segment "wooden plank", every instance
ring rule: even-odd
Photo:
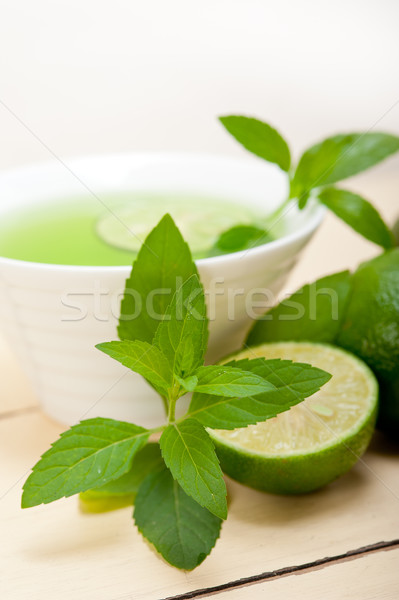
[[[286,600],[290,598],[305,598],[309,600],[397,600],[399,589],[399,548],[387,551],[381,551],[377,554],[367,555],[341,563],[297,575],[291,575],[263,583],[226,591],[212,597],[221,600],[254,600],[267,598],[269,600]]]
[[[57,436],[61,428],[38,413],[0,421],[0,467],[1,497],[0,529],[5,543],[0,546],[1,581],[4,589],[2,598],[25,599],[28,588],[30,600],[52,600],[56,589],[58,600],[77,598],[88,600],[125,600],[138,598],[154,600],[226,583],[241,578],[346,552],[352,549],[393,538],[398,532],[399,480],[397,473],[397,456],[379,442],[365,457],[364,464],[360,464],[344,477],[319,492],[300,497],[282,497],[263,494],[229,481],[230,512],[215,550],[199,568],[190,573],[180,572],[160,560],[132,526],[130,508],[100,515],[86,515],[79,512],[76,498],[61,500],[53,504],[22,511],[19,507],[21,486],[32,464]]]

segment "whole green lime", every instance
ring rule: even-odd
[[[235,430],[210,430],[223,471],[233,479],[257,489],[280,494],[293,494],[309,492],[321,487],[337,478],[353,466],[367,448],[374,429],[378,399],[378,384],[371,370],[359,359],[343,350],[329,345],[306,342],[280,342],[251,347],[235,355],[236,359],[261,357],[289,359],[312,364],[332,374],[332,378],[318,392],[292,408],[266,421]]]
[[[360,266],[352,276],[350,296],[342,323],[335,343],[353,353],[366,362],[376,375],[380,385],[380,406],[378,418],[378,427],[383,430],[399,437],[399,248],[389,251]]]

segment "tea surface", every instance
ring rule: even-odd
[[[113,195],[101,195],[101,202],[93,197],[78,197],[39,204],[29,207],[20,208],[5,215],[0,224],[0,256],[33,262],[68,265],[107,266],[130,265],[147,234],[167,211],[171,214],[191,248],[194,258],[203,258],[207,255],[221,232],[238,223],[251,224],[259,220],[259,213],[252,207],[219,198],[177,194],[140,194],[136,192]]]

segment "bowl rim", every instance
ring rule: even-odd
[[[264,244],[251,248],[235,252],[194,260],[198,267],[213,265],[230,264],[247,256],[255,257],[259,255],[279,250],[296,243],[314,233],[322,222],[327,211],[326,207],[314,201],[310,200],[302,212],[307,217],[305,222],[294,231]],[[221,154],[202,152],[158,152],[145,151],[141,152],[118,152],[101,154],[73,155],[64,159],[57,158],[58,162],[76,176],[64,161],[78,163],[124,159],[135,158],[159,160],[172,159],[176,160],[195,159],[244,164],[250,165],[254,163],[254,159],[248,156],[244,157],[239,157]],[[37,262],[4,257],[0,255],[0,264],[40,271],[73,271],[81,274],[97,272],[127,274],[131,269],[132,265],[80,265]],[[0,179],[17,176],[54,167],[54,160],[40,161],[6,169],[0,171]],[[286,207],[288,213],[290,208]],[[282,218],[286,215],[283,213]]]

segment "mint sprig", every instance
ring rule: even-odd
[[[297,203],[299,208],[303,209],[311,197],[325,205],[339,218],[367,239],[386,249],[393,247],[394,243],[393,235],[377,211],[368,201],[353,193],[333,187],[331,185],[366,170],[399,151],[399,137],[385,133],[375,132],[341,134],[328,138],[305,151],[297,164],[296,168],[291,165],[288,145],[279,133],[268,124],[253,118],[242,116],[222,116],[220,121],[230,134],[243,146],[258,157],[278,165],[287,174],[290,191],[289,196],[279,208],[268,218],[269,228],[278,219],[289,204]],[[216,250],[228,241],[228,252],[234,252],[264,243],[264,236],[262,232],[248,243],[248,233],[243,226],[237,225],[234,229],[223,232],[215,245]]]
[[[291,181],[291,197],[299,197],[308,192],[312,189],[338,182],[355,175],[377,164],[399,150],[399,138],[390,134],[374,132],[341,134],[328,138],[305,151],[299,161]]]
[[[205,427],[234,428],[262,421],[288,409],[316,391],[329,380],[330,375],[309,365],[276,360],[255,359],[205,366],[204,361],[208,340],[208,323],[204,291],[187,245],[170,216],[166,215],[148,236],[138,256],[126,285],[119,326],[121,340],[99,344],[97,348],[130,369],[142,375],[159,394],[166,409],[166,423],[152,429],[110,419],[99,418],[82,421],[61,435],[34,467],[24,486],[22,506],[29,507],[89,490],[100,495],[136,495],[134,519],[139,530],[171,564],[180,568],[191,569],[201,563],[213,547],[219,534],[222,520],[227,517],[226,488],[214,446]],[[181,417],[176,419],[176,406],[182,396],[193,391],[190,409]],[[159,446],[161,453],[154,452],[153,441],[147,457],[145,445],[154,433],[160,434]]]
[[[198,273],[187,244],[183,239],[180,232],[169,215],[165,215],[156,227],[150,232],[140,250],[130,276],[127,280],[124,294],[121,304],[121,313],[118,329],[119,339],[127,339],[140,340],[152,343],[157,327],[162,320],[171,301],[176,291],[190,276]]]
[[[208,322],[206,314],[205,297],[202,285],[197,274],[189,277],[175,293],[170,304],[165,310],[164,319],[159,325],[155,333],[154,343],[164,354],[174,375],[186,378],[194,373],[197,368],[203,364],[208,338]]]
[[[148,475],[141,486],[136,498],[134,512],[134,519],[137,527],[144,537],[148,539],[169,563],[181,569],[192,570],[201,563],[212,550],[220,534],[222,520],[204,508],[184,492],[165,465],[162,469]]]
[[[273,240],[273,238],[267,230],[251,225],[235,225],[221,234],[209,252],[209,256],[216,256],[249,249],[257,245],[265,244]]]
[[[219,120],[229,132],[232,135],[248,150],[259,157],[269,162],[275,163],[284,171],[288,172],[291,164],[291,159],[289,147],[287,143],[278,131],[266,123],[254,118],[238,116],[222,116]]]
[[[226,488],[213,443],[205,429],[196,419],[186,419],[180,422],[172,423],[167,426],[160,439],[161,452],[166,465],[170,470],[175,480],[179,483],[183,490],[202,506],[221,519],[227,519]]]
[[[124,475],[101,486],[95,488],[95,491],[91,490],[88,492],[81,493],[81,498],[90,500],[94,497],[99,500],[103,497],[111,498],[121,496],[135,496],[148,473],[158,470],[164,467],[164,463],[161,454],[159,444],[154,442],[150,442],[135,454],[129,470]]]
[[[173,373],[168,360],[162,352],[157,346],[138,340],[132,341],[118,341],[99,344],[95,347],[116,360],[126,367],[142,375],[155,389],[162,396],[166,396],[173,383]]]
[[[194,393],[188,411],[189,415],[207,427],[219,429],[232,429],[244,427],[274,417],[278,414],[287,410],[307,397],[317,392],[326,382],[326,372],[306,364],[294,363],[289,360],[256,358],[233,361],[227,364],[256,374],[269,383],[269,389],[262,393],[241,398],[237,397],[219,397],[198,392]]]
[[[22,507],[27,508],[43,503],[48,503],[63,497],[67,497],[107,483],[124,475],[129,469],[134,456],[147,442],[150,434],[148,430],[133,424],[102,418],[84,420],[60,435],[60,437],[35,465],[31,474],[25,483],[22,499]]]
[[[358,195],[346,190],[330,187],[322,189],[318,194],[318,200],[333,212],[333,213],[365,238],[387,249],[394,245],[393,234],[387,226],[377,211],[370,202]]]

